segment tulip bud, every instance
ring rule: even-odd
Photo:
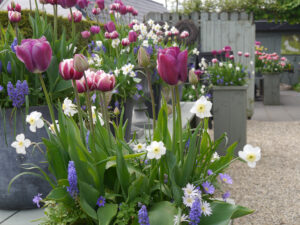
[[[89,64],[85,56],[81,54],[75,54],[73,59],[74,61],[74,66],[75,70],[79,72],[83,72],[89,68]]]
[[[138,11],[134,9],[132,13],[133,16],[137,16],[138,15]]]
[[[230,54],[229,59],[233,60],[234,59],[234,55],[231,55]]]
[[[115,107],[114,112],[114,113],[117,117],[120,113],[120,111],[118,107]]]
[[[126,9],[128,13],[133,13],[134,8],[131,6],[126,6]]]
[[[119,13],[122,15],[126,15],[127,13],[127,7],[125,5],[121,5],[119,9]]]
[[[189,32],[185,31],[183,31],[180,35],[181,38],[183,39],[188,37],[189,36]]]
[[[239,50],[237,54],[239,55],[237,56],[242,56],[244,54],[240,51]]]
[[[111,21],[107,23],[104,25],[106,31],[110,33],[116,30],[116,28],[114,22]]]
[[[74,60],[72,59],[66,59],[61,62],[60,61],[59,67],[59,71],[61,75],[64,80],[69,80],[73,79],[74,80],[78,80],[82,78],[83,76],[83,72],[81,72],[77,71],[74,67]]]
[[[139,66],[144,67],[146,68],[150,63],[150,57],[146,51],[144,47],[140,47],[138,53],[138,62]]]
[[[92,9],[92,13],[95,15],[99,15],[101,11],[102,10],[98,7],[96,7]]]
[[[194,69],[191,69],[189,72],[189,82],[192,84],[196,85],[198,82],[198,78],[194,71]]]
[[[104,35],[106,39],[110,39],[110,33],[109,32],[105,32],[105,35]]]
[[[116,31],[114,31],[110,33],[110,37],[111,39],[115,39],[119,37],[119,33]]]
[[[212,50],[212,55],[215,56],[219,53],[215,50]]]
[[[90,32],[88,31],[82,31],[81,34],[82,38],[86,38],[85,39],[90,37]]]
[[[8,11],[8,17],[10,22],[16,23],[20,21],[21,19],[21,13],[17,11]]]
[[[107,74],[103,71],[100,70],[95,73],[94,81],[95,87],[96,89],[101,91],[104,92],[110,91],[114,88],[115,84],[115,79],[114,75],[108,74]]]
[[[213,57],[212,62],[214,64],[218,62],[218,59],[214,58]]]
[[[100,27],[98,26],[91,26],[90,31],[92,32],[90,33],[97,34],[100,32]]]
[[[78,93],[82,93],[87,91],[86,90],[85,78],[83,77],[79,80],[74,81],[76,82],[76,87],[78,91]]]
[[[250,56],[250,53],[247,52],[243,55],[247,58]]]
[[[73,13],[74,22],[76,23],[81,22],[82,18],[82,13],[81,12],[77,10],[78,11],[73,12],[72,15]],[[72,21],[72,17],[70,13],[69,12],[68,18],[71,23]]]

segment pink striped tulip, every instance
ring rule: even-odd
[[[229,59],[233,60],[234,59],[234,55],[231,55],[230,54]]]
[[[61,75],[64,80],[78,80],[82,78],[84,73],[76,71],[74,67],[74,63],[73,59],[66,59],[61,62],[60,61],[59,67],[59,71]]]
[[[101,11],[102,10],[98,7],[96,7],[92,9],[93,16],[94,15],[99,15]]]
[[[75,24],[76,23],[81,22],[82,18],[82,13],[78,10],[73,12],[72,12]],[[68,18],[71,23],[72,21],[72,17],[70,13],[69,12]]]
[[[127,12],[129,13],[133,13],[134,9],[132,6],[126,6]]]
[[[20,21],[21,19],[21,13],[17,11],[8,11],[8,17],[10,22],[16,23]]]
[[[132,13],[133,16],[137,16],[138,15],[138,11],[134,9]]]
[[[95,88],[100,91],[105,92],[110,91],[114,88],[115,84],[115,76],[110,74],[108,74],[102,71],[97,71],[95,75]]]
[[[22,40],[21,45],[15,46],[16,54],[19,60],[23,62],[28,70],[33,73],[39,73],[43,72],[47,70],[50,64],[52,56],[52,51],[51,47],[49,43],[44,36],[39,39],[26,39]]]
[[[129,45],[130,43],[129,39],[127,38],[123,38],[121,42],[122,46],[124,46],[124,47]]]
[[[7,11],[16,11],[20,13],[21,13],[21,7],[18,3],[16,4],[13,0],[10,4],[10,5],[7,6]]]
[[[237,52],[238,56],[242,56],[243,54],[243,52],[239,51],[238,50],[238,54]]]
[[[212,62],[214,64],[218,62],[218,59],[214,58],[213,57]]]
[[[80,80],[76,80],[76,87],[79,93],[82,93],[87,91],[85,82],[85,78],[83,76]]]
[[[119,37],[119,33],[116,31],[114,31],[110,33],[110,39],[115,39]]]
[[[189,36],[189,32],[187,31],[183,31],[180,35],[181,38],[183,39],[188,37]]]
[[[164,81],[168,84],[170,85],[174,85],[178,84],[179,81],[185,82],[186,81],[188,72],[187,67],[188,52],[185,50],[181,52],[179,48],[177,47],[170,47],[165,49],[159,50],[157,58],[157,67],[159,74]]]
[[[250,53],[246,52],[245,54],[244,52],[244,55],[247,59],[250,55]]]

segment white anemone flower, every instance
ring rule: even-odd
[[[161,142],[154,141],[148,146],[147,147],[147,152],[148,150],[147,157],[150,159],[160,159],[162,155],[165,155],[166,153],[166,149],[163,143],[163,142],[159,141]]]
[[[142,152],[146,150],[146,144],[139,143],[133,146],[134,147],[133,150],[134,152],[138,152],[138,153]]]
[[[14,141],[11,145],[12,147],[16,149],[17,154],[24,154],[25,156],[26,152],[26,148],[27,148],[31,145],[31,141],[29,139],[25,139],[25,135],[23,133],[16,136],[16,141]]]
[[[174,218],[174,225],[181,224],[181,222],[190,222],[187,215],[186,214],[182,214],[180,218],[180,221],[178,215],[175,215]]]
[[[62,108],[63,110],[65,115],[69,116],[73,116],[78,112],[75,104],[73,104],[71,100],[69,98],[65,98],[63,103]]]
[[[197,196],[198,194],[198,192],[193,184],[188,183],[186,186],[187,187],[182,188],[183,192],[184,190],[184,195],[189,196]]]
[[[201,204],[201,209],[202,213],[206,216],[210,216],[212,214],[212,210],[210,204],[208,202],[204,201],[202,201]]]
[[[256,166],[256,162],[260,160],[261,156],[261,149],[258,147],[253,147],[252,145],[248,144],[246,144],[243,149],[243,151],[239,151],[238,153],[240,158],[241,158],[246,161],[248,165],[250,168],[254,168]]]
[[[182,197],[183,199],[183,204],[186,206],[191,208],[195,200],[195,196],[186,196],[186,195]]]
[[[195,114],[200,118],[210,117],[212,116],[210,110],[211,112],[212,104],[212,103],[205,98],[207,97],[201,96],[202,97],[198,100],[196,102],[190,111],[190,112]]]
[[[32,112],[28,115],[26,117],[26,122],[30,124],[30,127],[29,128],[31,132],[36,132],[37,127],[39,129],[43,127],[44,126],[44,122],[41,117],[42,117],[42,113],[35,111]]]
[[[93,106],[91,107],[92,111],[93,124],[96,124],[97,120],[97,114],[99,119],[101,125],[103,126],[104,124],[103,118],[101,117],[103,117],[101,113],[97,113],[96,106]]]

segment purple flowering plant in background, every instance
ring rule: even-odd
[[[14,85],[10,82],[8,82],[7,87],[7,91],[9,98],[12,102],[13,107],[20,108],[25,102],[25,98],[29,93],[28,85],[26,80],[25,80],[22,82],[18,80],[15,88]]]
[[[142,206],[138,212],[138,221],[140,225],[150,225],[149,220],[147,209],[145,205],[142,205]]]
[[[39,195],[34,196],[33,200],[32,200],[34,204],[36,204],[39,209],[40,207],[40,203],[42,200],[42,196],[41,198],[42,194],[40,193],[37,194]]]
[[[67,190],[71,196],[71,197],[75,199],[78,195],[79,192],[77,184],[77,175],[74,161],[69,161],[68,168],[68,175],[69,187],[68,185]]]

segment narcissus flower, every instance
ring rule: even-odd
[[[243,151],[239,151],[238,153],[240,158],[241,158],[247,162],[249,167],[252,168],[254,168],[256,166],[256,162],[260,160],[261,156],[261,149],[258,147],[253,147],[252,145],[248,144],[246,144],[243,149]]]
[[[78,112],[75,104],[73,104],[71,100],[68,98],[64,99],[64,101],[62,107],[63,110],[65,115],[69,116],[73,116]]]
[[[97,120],[97,116],[99,120],[102,127],[104,124],[103,117],[101,113],[97,112],[96,106],[93,106],[91,107],[92,111],[93,124],[96,124]]]
[[[133,146],[133,151],[138,153],[142,152],[146,150],[146,144],[139,143]]]
[[[29,139],[25,139],[25,135],[23,133],[16,136],[16,141],[14,141],[11,145],[11,147],[15,148],[18,155],[19,154],[24,154],[25,156],[26,152],[26,148],[27,148],[31,145],[31,141]]]
[[[211,117],[212,116],[210,110],[211,112],[212,104],[212,103],[205,98],[207,97],[201,96],[202,97],[198,100],[196,102],[193,107],[192,107],[190,111],[191,113],[195,113],[196,115],[197,116],[202,119],[207,117]]]
[[[161,142],[153,141],[147,148],[147,157],[150,159],[160,159],[162,155],[165,155],[166,153],[166,149],[163,143],[163,142],[159,141]]]
[[[44,36],[39,39],[26,39],[22,40],[21,45],[15,46],[16,54],[19,60],[23,62],[28,70],[33,73],[39,73],[43,72],[47,70],[51,62],[52,55],[52,51],[51,47],[49,43]]]
[[[43,127],[44,125],[44,121],[42,119],[42,113],[35,111],[34,111],[29,114],[31,115],[27,115],[26,120],[26,122],[30,124],[30,127],[29,128],[31,132],[36,132],[37,127],[39,129]]]

